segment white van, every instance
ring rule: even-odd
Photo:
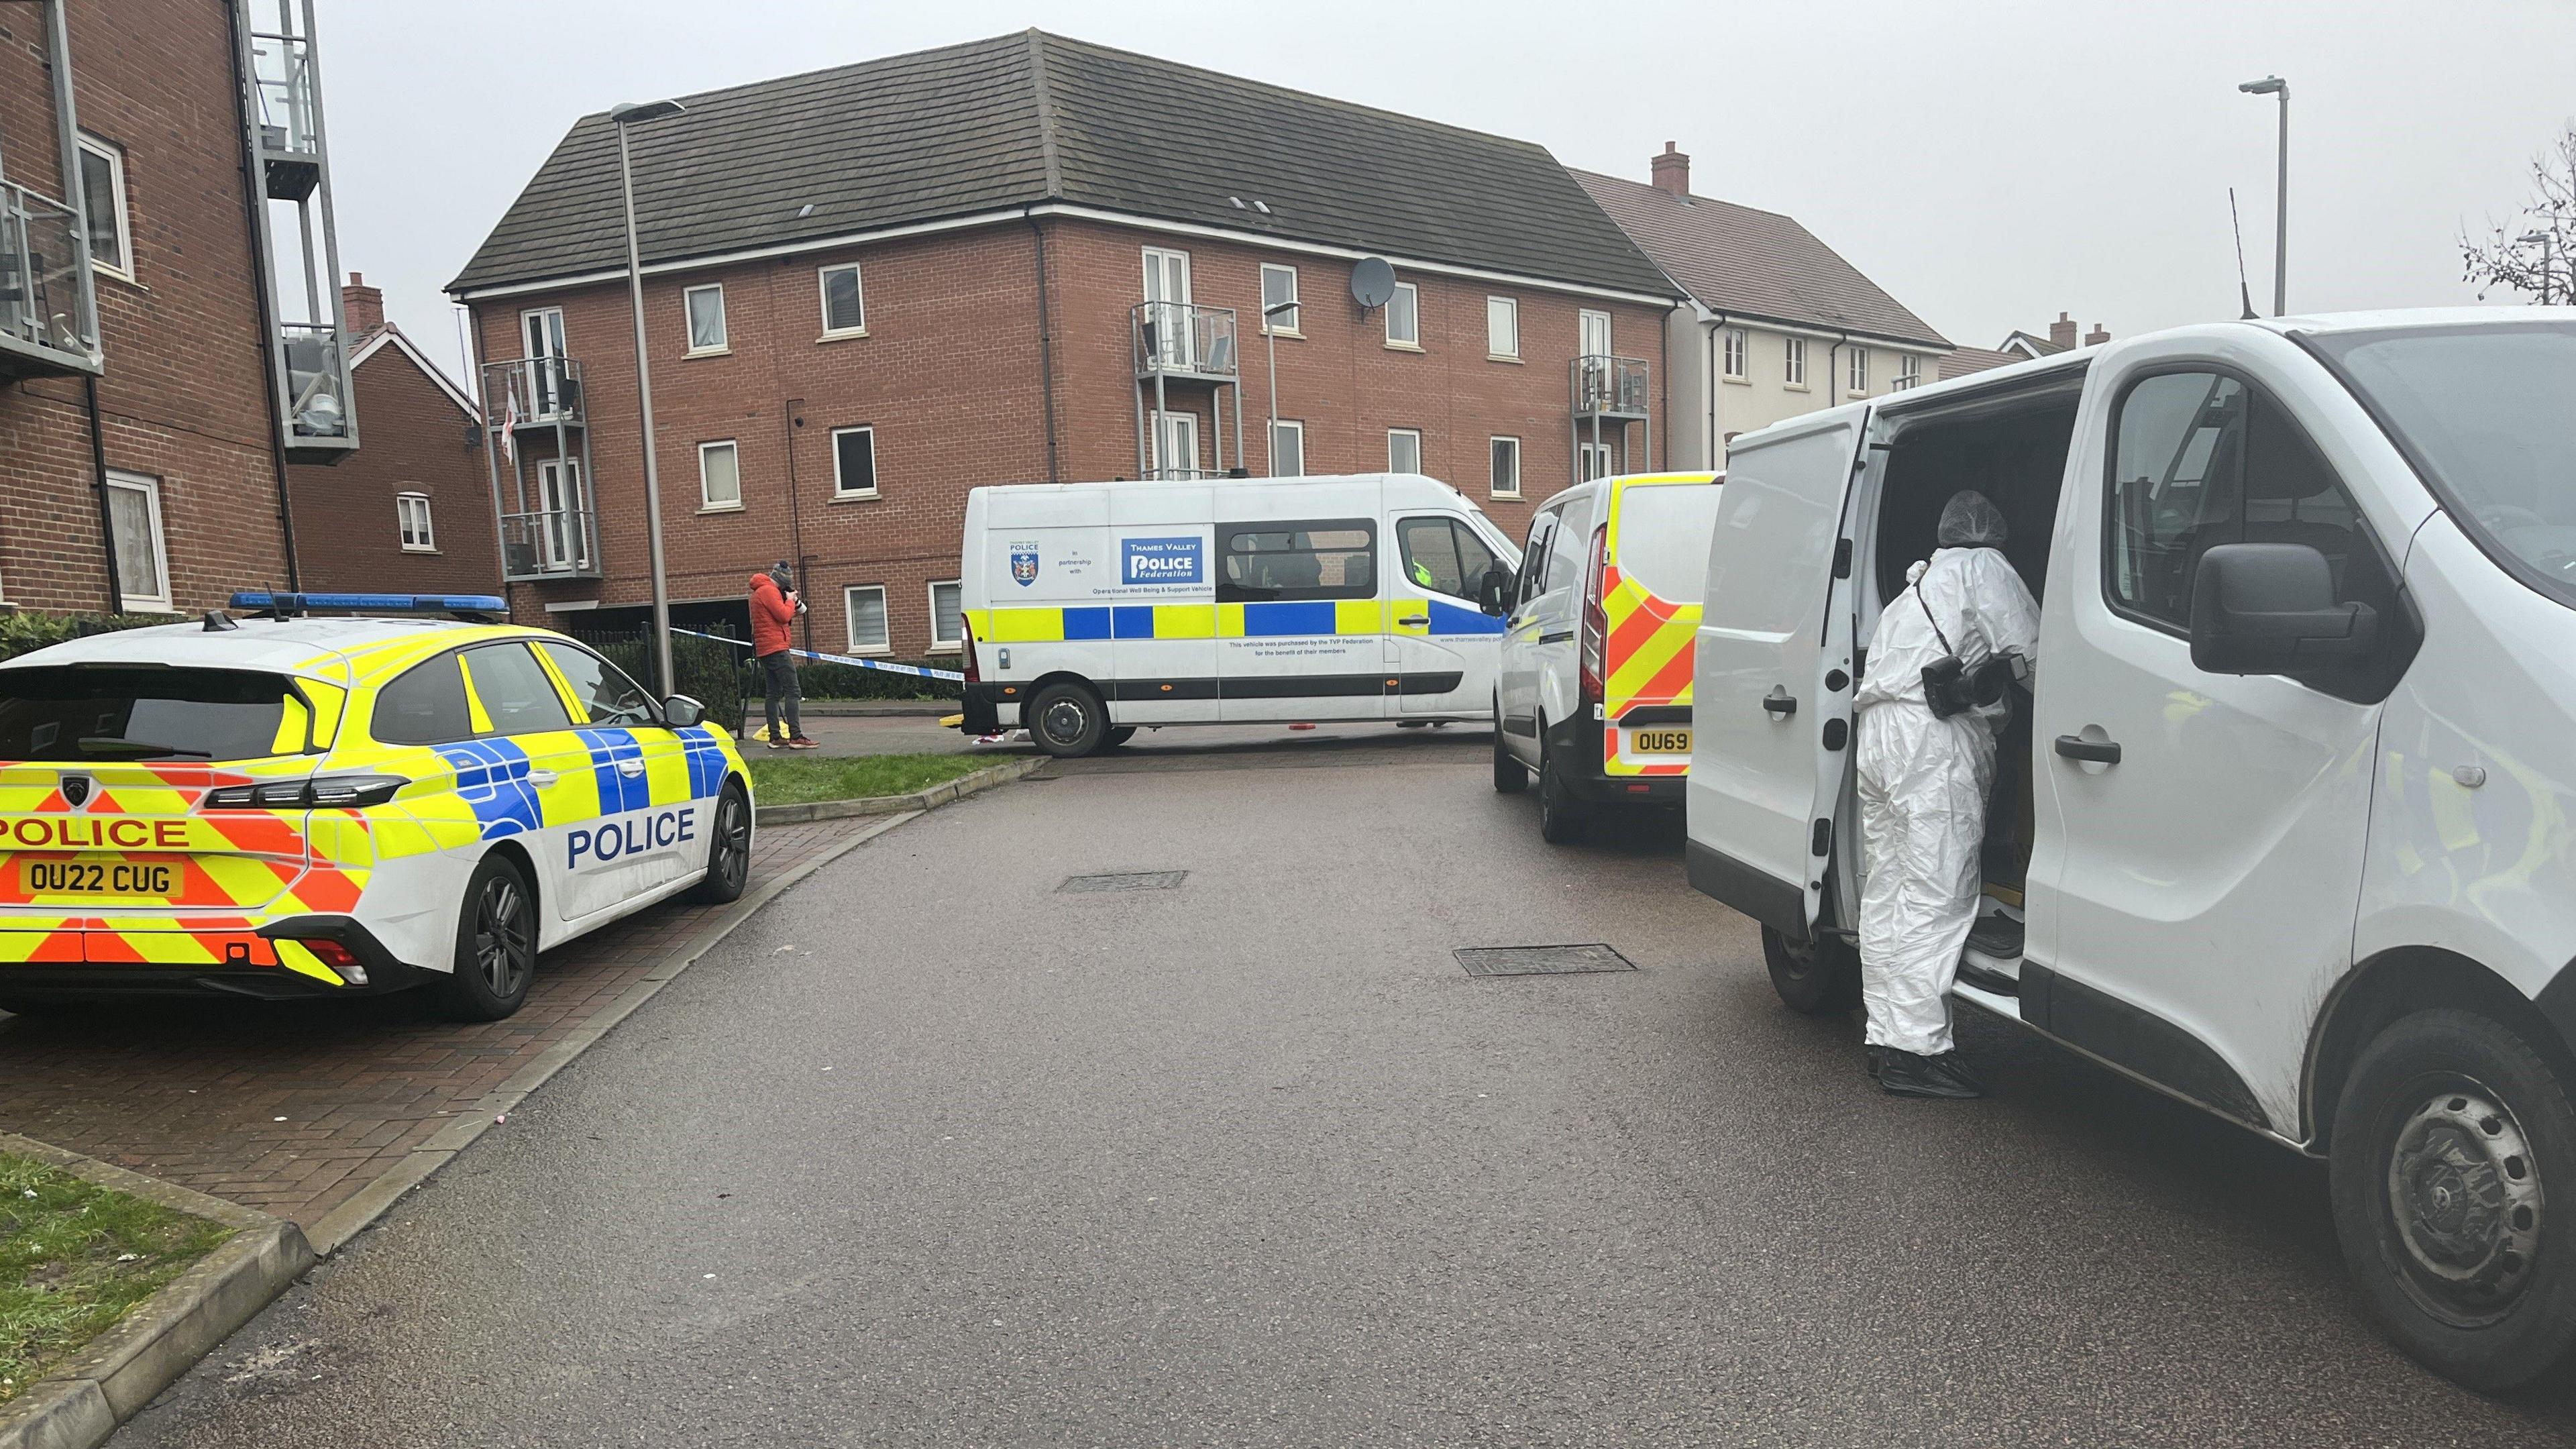
[[[1494,740],[1493,783],[1498,792],[1519,793],[1534,771],[1540,779],[1539,829],[1551,844],[1574,840],[1599,807],[1620,803],[1679,803],[1691,752],[1693,644],[1722,474],[1697,472],[1611,477],[1587,481],[1547,499],[1533,518],[1520,572],[1490,605],[1506,612]]]
[[[1501,622],[1479,609],[1480,587],[1519,565],[1518,553],[1473,503],[1443,483],[1411,473],[1349,476],[980,487],[969,492],[961,566],[966,678],[963,729],[973,735],[1017,723],[1049,754],[1074,757],[1125,742],[1139,726],[1290,720],[1435,722],[1489,719]]]
[[[1715,530],[1696,662],[1697,732],[1686,806],[1692,883],[1759,920],[1779,994],[1803,1010],[1844,1010],[1856,996],[1853,699],[1875,622],[1957,489],[1983,491],[2011,522],[2007,554],[2043,605],[2035,699],[2005,738],[1985,854],[1987,911],[2020,922],[1967,954],[1955,995],[2284,1144],[2329,1159],[2334,1215],[2349,1263],[2395,1340],[2434,1369],[2497,1390],[2563,1372],[2576,1344],[2576,613],[2576,308],[2393,313],[2207,325],[2141,337],[1804,417],[1736,440]]]

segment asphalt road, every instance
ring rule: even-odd
[[[850,854],[766,911],[127,1427],[119,1445],[804,1445],[2520,1444],[2569,1442],[2576,1405],[2482,1401],[2422,1373],[2375,1338],[2342,1276],[2317,1168],[1979,1019],[1963,1031],[2000,1095],[1975,1105],[1886,1100],[1861,1075],[1855,1024],[1800,1019],[1775,1004],[1748,924],[1686,888],[1672,820],[1630,821],[1615,843],[1553,850],[1537,840],[1533,802],[1488,788],[1483,733],[1375,730],[1328,742],[1166,736],[940,810]],[[1458,946],[1594,942],[1624,951],[1635,972],[1476,980],[1449,955]],[[1061,893],[1076,873],[1187,870],[1172,890]]]

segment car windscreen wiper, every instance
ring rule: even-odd
[[[85,752],[122,750],[131,751],[139,755],[198,758],[211,758],[209,752],[120,737],[93,736],[79,738],[78,745]]]

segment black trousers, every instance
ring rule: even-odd
[[[774,739],[801,737],[801,688],[793,654],[785,649],[762,657],[765,679],[765,713],[770,736]],[[779,733],[783,708],[786,732],[783,737]]]

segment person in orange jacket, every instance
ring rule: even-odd
[[[771,749],[816,749],[818,743],[803,735],[800,716],[801,694],[794,653],[790,644],[790,625],[805,606],[791,586],[792,578],[788,561],[780,560],[770,572],[751,575],[749,597],[754,653],[763,670],[765,685],[766,741]]]

